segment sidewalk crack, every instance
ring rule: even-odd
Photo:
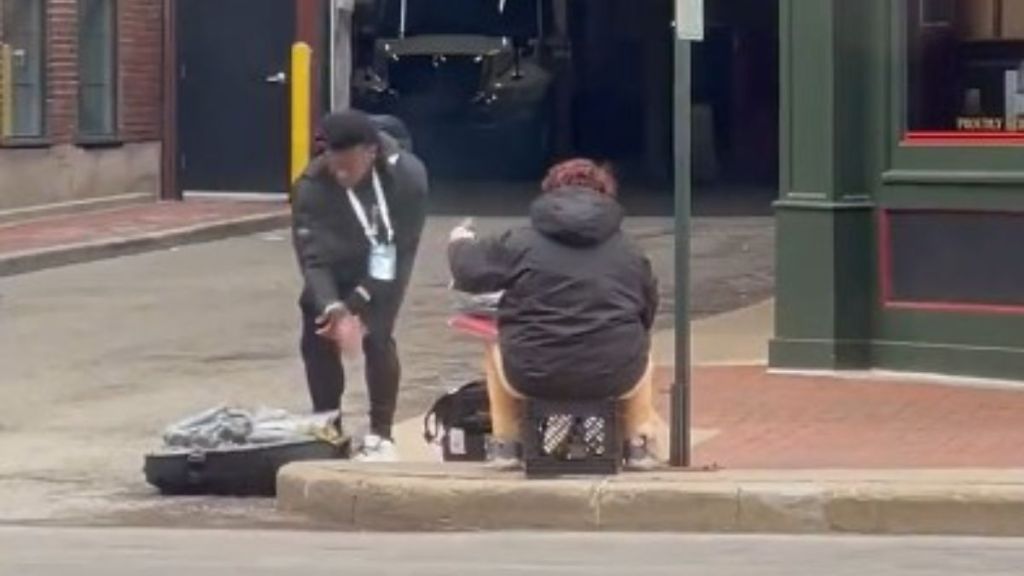
[[[590,505],[594,511],[594,520],[595,528],[600,530],[603,525],[602,511],[603,501],[603,497],[610,482],[610,478],[605,477],[596,483],[591,493]]]

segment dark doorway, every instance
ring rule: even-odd
[[[779,140],[779,9],[777,0],[707,0],[706,5],[706,39],[693,47],[693,108],[692,112],[694,199],[697,212],[707,214],[768,214],[778,194]]]
[[[562,146],[558,156],[585,156],[606,161],[614,166],[619,177],[634,188],[672,190],[673,91],[674,72],[673,55],[673,0],[573,0],[568,3],[568,34],[571,50],[565,92],[557,98],[568,98],[571,105],[569,133],[558,138]]]
[[[179,126],[180,153],[179,164],[181,188],[189,191],[281,193],[288,189],[288,65],[291,45],[295,36],[295,0],[177,0],[178,4]]]

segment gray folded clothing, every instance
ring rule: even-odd
[[[165,448],[172,449],[202,450],[236,446],[261,445],[307,440],[316,437],[316,431],[327,425],[334,416],[327,414],[310,417],[292,415],[283,410],[263,409],[253,412],[244,409],[220,406],[189,417],[167,428],[163,435]]]

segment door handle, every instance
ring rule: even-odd
[[[287,84],[287,75],[284,71],[280,71],[265,78],[265,82],[273,84]]]

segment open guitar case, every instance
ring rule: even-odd
[[[350,454],[350,444],[347,439],[340,444],[317,439],[306,440],[277,444],[228,447],[211,449],[174,452],[156,452],[146,455],[144,469],[146,480],[164,495],[209,495],[246,497],[250,496],[271,497],[276,496],[276,478],[281,467],[294,462],[348,458]]]

